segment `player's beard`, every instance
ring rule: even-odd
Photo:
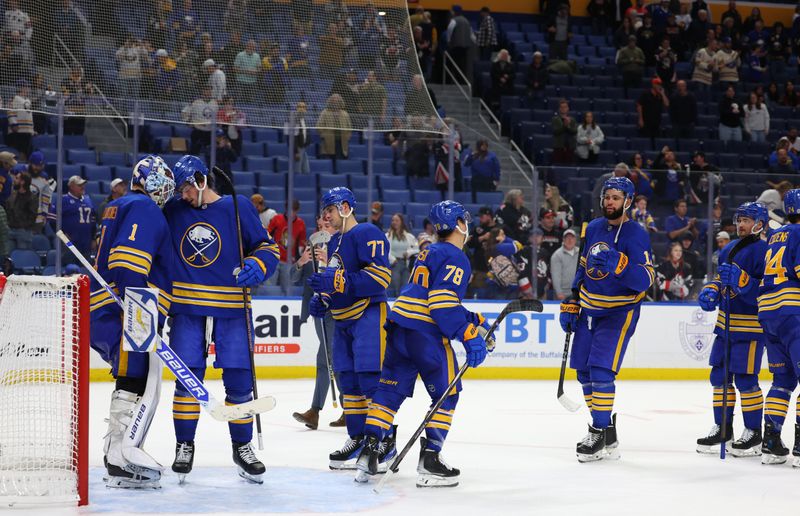
[[[620,208],[611,212],[608,211],[608,208],[604,207],[604,214],[608,221],[609,220],[616,220],[622,217],[624,213],[624,208],[620,207]]]

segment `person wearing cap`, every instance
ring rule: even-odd
[[[158,100],[162,103],[166,103],[174,101],[181,81],[181,74],[178,69],[176,60],[171,58],[166,49],[160,49],[155,52],[157,63],[155,81],[155,89],[158,93]]]
[[[213,99],[220,101],[227,95],[226,76],[223,70],[221,70],[214,60],[209,58],[203,62],[203,67],[208,75],[208,84],[211,89],[211,95]]]
[[[117,50],[115,56],[118,67],[118,79],[117,83],[121,88],[118,94],[121,98],[128,100],[138,99],[142,75],[143,62],[150,59],[148,52],[141,43],[134,36],[129,34],[125,40],[124,45]]]
[[[550,258],[550,269],[553,292],[556,300],[563,300],[571,294],[572,283],[577,269],[579,258],[579,249],[577,245],[577,236],[575,231],[570,228],[564,232],[562,245],[554,252]]]
[[[110,193],[99,207],[97,213],[102,218],[106,207],[110,202],[124,196],[127,192],[127,184],[122,178],[116,178],[110,182]]]
[[[41,230],[46,222],[50,204],[52,199],[53,189],[53,182],[45,171],[46,163],[43,152],[37,150],[31,153],[28,158],[27,171],[30,175],[32,180],[32,189],[38,193],[39,206],[36,223],[37,225],[37,232]]]
[[[726,36],[721,39],[722,46],[715,54],[716,67],[719,72],[719,81],[724,84],[731,84],[736,85],[739,81],[739,69],[742,63],[738,52],[732,48],[732,37]]]
[[[90,257],[94,242],[96,215],[90,197],[85,194],[86,180],[77,175],[73,175],[69,179],[67,185],[67,193],[62,196],[62,218],[60,227],[73,243],[78,250],[86,257]],[[51,203],[47,218],[54,231],[58,229],[56,199],[54,198]],[[73,263],[77,262],[73,254],[62,247],[62,261]]]
[[[539,223],[538,227],[542,232],[542,239],[541,246],[547,251],[548,255],[552,255],[562,244],[563,232],[556,226],[556,212],[548,208],[542,208],[540,211]]]
[[[478,218],[476,226],[472,231],[474,234],[468,241],[465,247],[470,250],[473,277],[470,283],[470,291],[467,296],[473,295],[476,288],[480,297],[481,289],[485,288],[488,269],[488,261],[485,250],[486,248],[486,243],[490,237],[490,232],[498,226],[496,221],[494,212],[490,206],[483,206],[478,211]]]
[[[417,235],[417,240],[421,242],[423,240],[427,238],[431,241],[429,243],[437,242],[437,238],[435,230],[432,222],[427,218],[425,218],[422,223],[423,231]]]
[[[384,209],[382,203],[378,201],[374,201],[372,204],[368,221],[383,231],[383,219]]]
[[[206,84],[201,88],[201,96],[192,102],[193,103],[182,110],[182,119],[193,127],[190,136],[191,145],[190,149],[191,155],[201,154],[202,150],[211,144],[211,125],[212,117],[216,117],[218,110],[218,102],[212,98],[210,85]]]
[[[729,243],[731,239],[730,234],[726,231],[721,231],[717,233],[715,238],[717,246],[712,255],[712,270],[713,272],[712,277],[717,274],[717,270],[719,263],[719,255],[722,249]]]
[[[21,80],[17,82],[17,92],[9,106],[11,110],[8,113],[8,133],[6,137],[6,143],[10,146],[17,150],[25,156],[29,155],[31,151],[31,144],[34,133],[33,115],[31,109],[30,88],[29,83],[25,80]]]
[[[641,135],[650,138],[654,146],[655,139],[661,137],[661,121],[664,110],[669,108],[669,101],[659,77],[655,77],[651,79],[651,86],[649,90],[642,92],[637,101],[636,106],[638,117],[638,127]]]
[[[497,32],[497,27],[495,21],[491,15],[490,8],[485,6],[480,9],[480,24],[478,32],[476,36],[476,40],[479,50],[481,60],[486,61],[490,59],[492,51],[498,45]]]
[[[637,46],[637,37],[632,33],[628,38],[627,45],[619,50],[616,55],[616,63],[622,74],[624,87],[627,95],[627,88],[637,88],[640,86],[644,71],[646,61],[646,57],[642,49]]]
[[[264,228],[268,227],[271,220],[277,213],[274,209],[268,207],[263,196],[257,193],[250,196],[250,200],[258,212],[261,223]]]
[[[7,151],[2,151],[0,154],[0,205],[4,204],[11,194],[12,190],[12,170],[17,164],[16,156],[12,153]]]
[[[500,180],[500,162],[495,153],[489,150],[488,140],[480,139],[476,143],[474,151],[465,159],[463,165],[472,169],[472,192],[494,192]]]
[[[527,72],[527,87],[529,96],[533,96],[544,90],[549,81],[549,73],[544,63],[543,55],[539,50],[533,53],[532,59]]]
[[[26,172],[20,172],[13,177],[13,192],[5,204],[8,219],[9,239],[12,249],[30,249],[36,225],[36,220],[38,208],[38,194],[32,188],[30,175]]]
[[[747,63],[749,68],[748,81],[759,84],[765,82],[768,70],[767,51],[764,40],[759,39],[754,41],[750,39],[752,46],[751,50],[747,58]]]

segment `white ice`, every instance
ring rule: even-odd
[[[202,415],[196,442],[195,470],[181,487],[169,469],[175,451],[171,411],[172,384],[164,383],[160,408],[145,448],[167,468],[161,491],[133,492],[106,489],[102,482],[102,436],[112,383],[91,385],[91,467],[90,506],[84,509],[29,511],[36,514],[132,514],[349,513],[389,515],[463,514],[608,515],[726,515],[783,513],[795,505],[800,470],[787,465],[761,466],[759,458],[735,459],[695,453],[695,439],[706,434],[712,423],[710,386],[704,382],[618,382],[617,394],[618,432],[622,457],[620,461],[579,464],[574,456],[575,444],[584,436],[589,419],[585,406],[577,413],[567,413],[556,401],[554,381],[466,381],[443,455],[449,464],[462,470],[459,487],[446,489],[417,489],[414,480],[419,445],[415,446],[381,495],[374,494],[369,486],[354,484],[352,472],[331,472],[327,466],[327,454],[344,443],[345,430],[328,428],[328,422],[340,415],[329,403],[322,413],[320,430],[310,431],[292,419],[291,413],[308,409],[313,385],[311,380],[261,380],[260,391],[277,397],[278,408],[263,415],[265,450],[257,453],[267,466],[264,485],[251,485],[239,479],[232,464],[227,425]],[[429,402],[422,385],[417,385],[417,396],[405,403],[398,415],[400,449],[420,422]],[[794,410],[790,411],[783,433],[784,443],[793,446]],[[570,381],[566,392],[578,402],[582,397],[577,383]],[[736,437],[743,430],[738,405],[734,422]],[[221,382],[209,382],[213,391],[221,398],[223,393]]]

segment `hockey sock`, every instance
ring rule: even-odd
[[[713,389],[713,408],[715,425],[721,425],[722,421],[723,393],[724,393],[722,385],[716,385]],[[727,420],[731,425],[733,416],[734,409],[736,402],[736,391],[732,384],[728,384],[727,407]]]
[[[577,379],[581,384],[585,402],[587,406],[590,411],[592,410],[592,386],[590,374],[589,370],[578,370],[577,373]]]
[[[252,400],[252,376],[249,369],[230,368],[232,369],[223,369],[222,377],[226,392],[226,397],[225,401],[226,405],[232,405],[244,403]],[[232,441],[243,443],[247,443],[252,440],[253,428],[253,417],[251,416],[246,418],[233,420],[229,421],[229,430]]]
[[[740,401],[745,427],[752,430],[761,428],[763,413],[763,394],[758,383],[758,378],[756,374],[736,374],[735,379],[736,386],[740,393]]]
[[[459,394],[455,394],[446,398],[429,423],[425,427],[427,442],[427,448],[436,452],[440,452],[450,428],[457,403],[459,398]]]
[[[592,391],[592,405],[591,412],[594,427],[600,429],[607,428],[610,424],[615,396],[615,387],[614,380],[616,376],[614,372],[608,369],[597,367],[591,367],[590,371]]]
[[[363,435],[365,419],[368,409],[367,397],[361,392],[356,373],[352,371],[339,372],[339,379],[343,400],[342,405],[349,436],[352,438]]]
[[[397,411],[405,398],[398,393],[385,391],[379,388],[376,392],[369,406],[364,431],[365,435],[374,436],[380,440],[390,431]]]
[[[200,412],[200,406],[196,399],[176,380],[176,385],[173,402],[173,419],[176,441],[194,441],[196,429],[199,420]],[[205,368],[192,368],[192,372],[202,381],[205,373]]]
[[[778,373],[773,375],[773,382],[765,400],[764,413],[764,418],[765,422],[771,422],[779,431],[782,427],[788,410],[790,398],[797,383],[797,379],[793,375],[784,373]]]

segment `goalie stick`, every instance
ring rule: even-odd
[[[324,316],[320,322],[322,341],[331,390],[332,403],[334,408],[338,408],[335,376],[328,350],[328,336]],[[312,260],[314,273],[319,273],[319,266],[315,255],[316,247],[324,245],[330,241],[331,237],[330,233],[323,231],[318,231],[309,236],[308,240],[312,245]],[[317,296],[320,294],[313,294]]]
[[[158,335],[159,341],[155,352],[186,389],[213,418],[222,421],[229,421],[247,418],[256,414],[272,410],[276,404],[275,398],[270,396],[257,399],[239,405],[227,405],[219,402],[166,342]],[[109,294],[119,307],[123,308],[123,302],[108,284],[74,245],[63,231],[59,230],[56,234],[60,239],[94,278]]]
[[[380,493],[383,486],[390,476],[397,473],[400,464],[404,458],[406,456],[428,424],[449,395],[452,390],[465,373],[469,366],[465,363],[445,390],[443,394],[429,410],[424,419],[400,453],[395,458],[384,475],[373,489],[376,494]],[[488,342],[493,336],[494,332],[498,326],[508,314],[516,312],[543,312],[543,305],[539,300],[531,299],[522,299],[509,302],[492,324],[483,338]]]

